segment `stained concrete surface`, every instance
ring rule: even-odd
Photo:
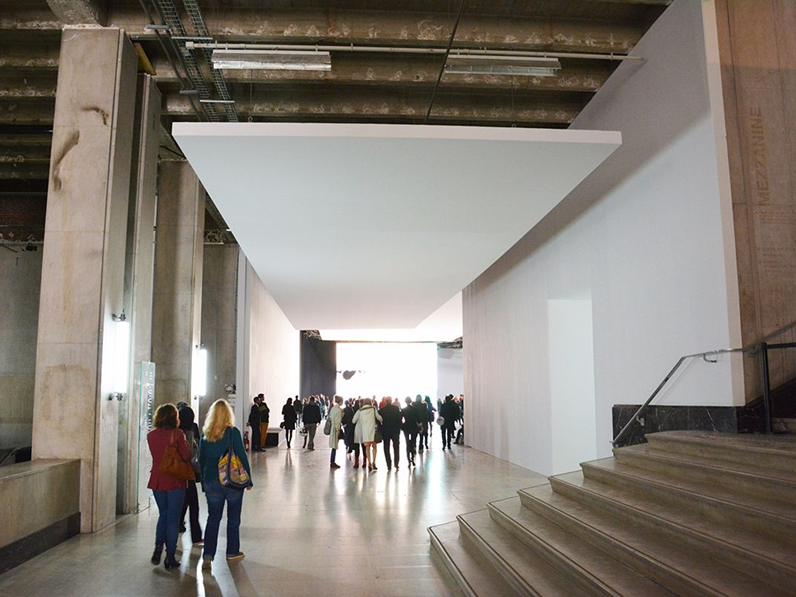
[[[120,521],[118,525],[96,534],[77,536],[0,577],[0,597],[74,596],[87,597],[130,596],[311,596],[450,596],[458,594],[430,549],[426,527],[454,520],[457,514],[485,507],[487,501],[512,496],[517,489],[533,485],[542,479],[540,475],[460,445],[443,452],[436,433],[431,451],[417,458],[417,468],[388,472],[380,450],[377,472],[358,471],[338,452],[339,471],[329,471],[329,449],[287,451],[284,446],[253,457],[254,489],[245,494],[240,541],[247,558],[230,566],[224,561],[225,527],[221,528],[219,550],[212,574],[202,574],[199,548],[190,549],[190,536],[181,534],[182,564],[178,572],[149,564],[157,515],[156,508]],[[319,433],[318,443],[324,444],[325,436]],[[203,503],[202,524],[207,519]]]

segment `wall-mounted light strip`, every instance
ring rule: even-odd
[[[123,312],[121,315],[113,315],[114,327],[114,343],[113,358],[111,376],[111,392],[109,395],[109,400],[117,399],[121,400],[128,391],[129,375],[130,339],[130,323]]]

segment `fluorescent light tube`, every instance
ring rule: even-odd
[[[207,350],[202,348],[196,348],[194,353],[193,372],[193,396],[197,396],[202,397],[206,396],[207,390],[207,375],[208,357]]]
[[[214,50],[212,54],[212,61],[214,69],[233,69],[290,70],[331,71],[331,60],[329,52],[319,51],[287,50]]]
[[[555,58],[537,57],[526,57],[491,55],[458,54],[449,56],[444,68],[444,73],[457,74],[475,74],[525,76],[555,76],[561,68],[559,60]]]
[[[129,376],[130,336],[130,321],[115,321],[114,356],[114,362],[112,382],[112,391],[119,395],[126,394],[128,390]]]

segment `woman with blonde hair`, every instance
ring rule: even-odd
[[[219,461],[227,452],[231,445],[235,455],[240,459],[250,479],[251,475],[250,467],[244,448],[240,432],[234,425],[234,415],[228,401],[219,398],[210,408],[205,423],[199,449],[199,460],[201,469],[202,485],[208,504],[208,518],[205,530],[203,558],[203,569],[210,569],[216,552],[219,528],[225,502],[227,506],[227,535],[226,558],[229,562],[243,559],[244,553],[240,551],[240,534],[239,530],[243,496],[243,490],[222,484],[219,475]],[[251,489],[252,485],[250,482],[246,489]]]
[[[375,437],[377,426],[377,420],[380,424],[383,421],[381,416],[372,404],[370,399],[365,398],[361,407],[354,416],[352,421],[355,426],[354,433],[354,442],[363,444],[364,458],[369,470],[377,470],[376,463],[375,464],[377,451]]]

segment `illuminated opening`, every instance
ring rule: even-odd
[[[337,343],[337,393],[345,398],[376,396],[380,398],[387,395],[401,399],[419,394],[435,398],[437,390],[437,348],[435,343]]]

